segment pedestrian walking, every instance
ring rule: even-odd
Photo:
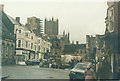
[[[89,67],[88,65],[86,72],[85,70],[85,81],[96,81],[96,76],[94,70],[92,68],[92,63]]]
[[[101,66],[102,66],[102,62],[100,60],[96,65],[96,77],[97,79],[101,76],[97,73],[100,73],[98,71]]]
[[[75,60],[71,59],[71,68],[75,67],[74,66],[74,61]]]
[[[105,57],[101,65],[98,69],[98,74],[97,72],[98,76],[98,80],[99,79],[102,81],[103,80],[107,80],[111,78],[111,72],[112,74],[111,69],[111,65],[108,57]]]

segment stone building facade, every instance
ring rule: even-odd
[[[4,8],[4,5],[0,5],[0,8],[1,8],[3,9],[0,9],[0,13],[0,14],[2,17],[0,19],[2,26],[1,30],[2,34],[1,32],[2,38],[2,42],[1,46],[2,46],[1,50],[2,64],[3,65],[8,65],[15,64],[15,58],[14,60],[15,50],[15,36],[13,32],[14,32],[13,28],[14,30],[14,25],[12,23],[9,19],[7,15],[6,16],[6,12],[5,14],[3,8],[4,9],[3,6]]]
[[[36,35],[33,31],[28,29],[29,28],[25,26],[20,23],[18,19],[21,19],[17,17],[16,20],[11,17],[9,17],[12,22],[14,25],[14,33],[16,36],[16,55],[15,57],[17,65],[19,62],[23,62],[29,59],[35,59],[37,60],[44,59],[44,54],[46,53],[46,49],[48,49],[50,52],[50,49],[51,43],[42,39],[41,37]]]
[[[105,19],[106,21],[105,20],[106,26],[105,38],[106,50],[108,51],[107,54],[110,58],[112,69],[112,71],[113,75],[117,73],[118,72],[120,72],[120,62],[119,64],[120,58],[120,51],[119,47],[120,45],[119,41],[120,37],[120,29],[119,31],[120,23],[120,1],[116,1],[112,0],[114,1],[108,1],[107,4],[108,5],[107,14]],[[115,76],[117,76],[116,74]],[[113,78],[115,78],[114,76]]]
[[[60,44],[60,40],[56,37],[55,37],[53,38],[52,38],[49,40],[52,44],[51,49],[50,60],[54,60],[52,61],[56,62],[57,65],[60,65],[61,61],[61,56],[62,52]]]
[[[59,31],[59,23],[57,22],[59,22],[57,18],[57,20],[53,20],[55,19],[53,18],[49,20],[45,19],[44,24],[44,34],[46,34],[50,36],[51,35],[58,35]]]
[[[66,34],[64,30],[63,35],[59,35],[59,23],[58,19],[55,20],[52,16],[52,19],[48,20],[49,19],[45,19],[44,24],[44,33],[46,36],[47,38],[48,36],[48,41],[51,42],[52,46],[51,44],[51,51],[49,55],[49,60],[51,61],[52,59],[55,63],[56,62],[57,65],[61,65],[61,55],[63,54],[64,46],[65,45],[70,43],[69,37],[70,39],[70,34],[68,33]]]
[[[93,53],[93,49],[96,48],[96,43],[95,43],[96,41],[96,37],[94,37],[91,35],[86,35],[86,47],[87,55],[87,59],[90,59],[88,60],[96,58],[95,57],[95,55]]]
[[[105,43],[104,36],[106,35],[95,35],[97,36],[86,35],[86,47],[87,59],[91,60],[100,61],[101,61],[102,57],[104,57],[106,53],[105,47]]]
[[[77,57],[79,56],[81,58],[79,60],[83,59],[84,61],[86,57],[86,44],[79,44],[77,40],[76,43],[77,44],[69,44],[64,46],[63,56],[64,55],[72,55],[74,57],[78,56]]]

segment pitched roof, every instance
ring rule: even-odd
[[[7,16],[13,24],[18,25],[20,25],[20,23],[19,23],[14,19],[10,16],[8,14]]]
[[[2,26],[2,38],[15,40],[14,35],[13,24],[12,23],[7,16],[3,11],[0,11],[0,15],[2,15],[2,19],[1,17],[0,20],[2,23],[1,22]]]

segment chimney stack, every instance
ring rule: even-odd
[[[20,22],[20,17],[16,17],[16,20],[19,24]]]
[[[4,5],[2,4],[0,4],[0,11],[4,11]]]

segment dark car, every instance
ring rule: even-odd
[[[86,67],[90,65],[90,63],[77,63],[74,68],[70,71],[69,77],[70,81],[79,79],[84,80],[85,79],[85,75],[84,77],[85,73],[84,75],[86,68]]]
[[[25,60],[26,65],[39,65],[40,61],[39,61],[35,59],[30,59],[26,61]]]

